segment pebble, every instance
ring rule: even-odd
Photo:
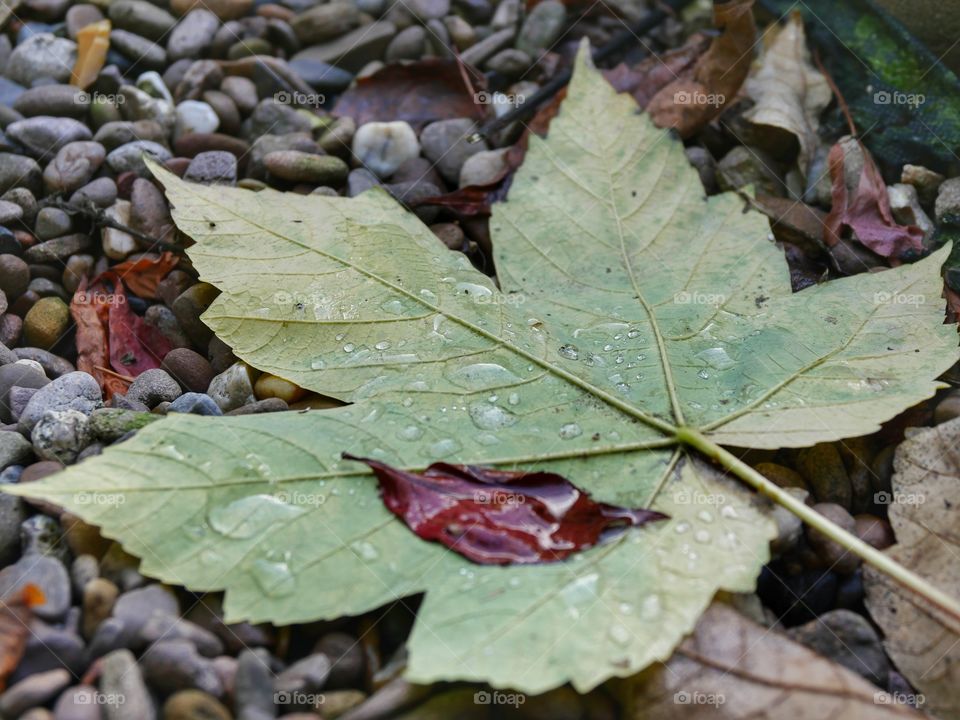
[[[387,46],[399,29],[392,22],[380,20],[360,27],[327,42],[306,48],[293,56],[293,60],[309,59],[328,63],[355,74],[369,62],[381,58]]]
[[[182,329],[197,347],[204,347],[208,344],[213,333],[199,318],[219,294],[218,290],[210,284],[201,282],[193,285],[176,298],[171,307]]]
[[[88,183],[103,164],[106,154],[104,146],[97,142],[89,141],[71,142],[62,147],[44,170],[43,175],[44,184],[49,193],[71,193]]]
[[[4,566],[16,561],[20,553],[19,525],[27,518],[27,507],[20,497],[4,493],[0,495],[0,563]],[[18,433],[3,433],[12,435]]]
[[[883,648],[882,640],[874,626],[863,616],[849,610],[839,609],[830,611],[803,625],[786,630],[788,636],[826,658],[865,678],[876,685],[885,686],[891,666]]]
[[[254,385],[254,393],[257,399],[278,398],[289,404],[296,402],[306,396],[306,390],[287,380],[268,373],[262,373]]]
[[[399,32],[390,42],[385,52],[385,61],[391,63],[406,60],[418,60],[424,53],[427,46],[427,32],[421,25],[413,25]]]
[[[223,643],[210,631],[188,620],[170,615],[155,613],[139,625],[136,636],[139,646],[147,646],[161,640],[169,640],[180,639],[189,641],[201,655],[212,658],[221,655],[224,651]]]
[[[275,135],[269,134],[258,137],[252,144],[247,171],[248,177],[262,180],[266,178],[265,156],[273,152],[289,150],[311,153],[317,153],[317,145],[310,134],[297,132],[284,135]]]
[[[199,690],[188,689],[176,692],[167,699],[163,707],[163,720],[232,720],[232,716],[225,706],[214,697]]]
[[[198,58],[211,43],[217,30],[220,26],[220,22],[215,14],[205,8],[195,8],[181,19],[170,35],[167,44],[167,53],[169,61],[174,61],[185,58],[194,59]]]
[[[154,41],[160,41],[168,34],[177,22],[175,18],[159,6],[143,0],[113,0],[108,6],[108,16],[114,26]]]
[[[140,66],[152,69],[161,69],[167,64],[167,57],[165,49],[151,40],[131,32],[120,29],[111,30],[109,38],[111,48],[115,48],[120,54],[135,62]]]
[[[213,378],[210,383],[207,393],[224,413],[255,401],[249,366],[238,362]]]
[[[36,194],[41,188],[42,174],[39,164],[33,159],[22,155],[0,152],[0,193],[5,193],[18,186],[25,188]]]
[[[275,397],[270,397],[250,403],[225,413],[225,415],[232,416],[246,415],[285,411],[289,409],[289,404],[281,398]]]
[[[11,465],[20,465],[28,463],[32,460],[32,446],[20,433],[9,431],[0,431],[0,467],[5,468]]]
[[[181,395],[180,385],[164,370],[158,368],[144,371],[134,379],[127,393],[127,398],[142,403],[151,409],[161,402],[171,402]]]
[[[460,172],[459,187],[490,185],[500,180],[505,175],[509,168],[507,157],[509,152],[508,148],[493,150],[488,150],[477,153],[467,158]]]
[[[277,102],[272,99],[267,99],[258,103],[248,119],[244,124],[244,133],[252,140],[266,134],[283,135],[300,132],[308,133],[312,131],[311,123],[306,115],[287,105]]]
[[[75,86],[64,84],[53,84],[29,88],[19,95],[12,105],[15,110],[25,117],[40,116],[65,116],[83,119],[89,109],[90,95]]]
[[[238,720],[262,720],[275,717],[273,676],[270,655],[265,649],[245,649],[239,654],[234,689],[234,707]]]
[[[60,621],[70,608],[71,592],[70,579],[66,568],[62,562],[54,556],[33,554],[24,556],[15,563],[0,570],[0,597],[8,598],[13,593],[18,592],[26,585],[31,583],[35,585],[43,592],[45,602],[32,608],[33,615],[43,620],[52,621]]]
[[[12,388],[16,386],[31,388],[38,388],[42,387],[50,382],[38,364],[27,364],[20,362],[0,366],[0,418],[7,424],[12,421],[10,394]]]
[[[54,706],[54,720],[102,720],[102,715],[96,688],[90,685],[76,685],[65,690],[60,696]]]
[[[359,127],[354,134],[352,142],[352,151],[358,162],[380,178],[388,178],[400,168],[404,163],[420,154],[420,144],[413,129],[408,123],[401,121],[393,122],[370,122]]]
[[[317,5],[294,17],[289,23],[297,38],[304,46],[317,44],[331,39],[339,37],[352,30],[360,23],[360,13],[354,4],[343,2],[332,2],[327,4]]]
[[[232,20],[244,17],[249,14],[253,6],[253,0],[171,0],[170,7],[173,12],[178,15],[183,15],[199,5],[206,8],[215,14],[222,21]]]
[[[18,360],[28,360],[36,362],[46,376],[52,379],[67,373],[75,371],[75,367],[68,361],[64,358],[42,349],[34,347],[17,347],[14,352]]]
[[[443,242],[445,246],[452,250],[459,251],[463,250],[465,239],[465,235],[460,226],[454,223],[439,223],[430,226],[430,230]]]
[[[849,510],[852,500],[852,489],[845,465],[841,456],[835,445],[830,443],[821,443],[812,447],[803,449],[797,452],[795,464],[798,471],[807,480],[815,498],[821,503],[836,503]]]
[[[855,571],[859,566],[861,561],[859,557],[848,551],[812,527],[806,527],[806,533],[807,539],[811,547],[823,561],[831,571],[846,575]],[[814,510],[822,515],[851,534],[855,533],[856,528],[854,519],[845,508],[834,503],[819,503],[813,506]]]
[[[322,636],[314,646],[313,653],[321,653],[332,660],[332,665],[327,685],[334,687],[355,687],[363,684],[362,678],[364,674],[366,665],[362,646],[355,637],[343,632],[332,632]]]
[[[171,239],[174,232],[174,224],[169,211],[169,207],[162,193],[153,182],[144,178],[136,178],[133,183],[130,193],[130,203],[129,220],[131,228],[156,239],[167,241]]]
[[[57,154],[62,147],[74,142],[91,140],[93,134],[88,127],[75,119],[60,117],[38,116],[17,121],[8,125],[5,131],[7,135],[27,149],[30,154],[41,160],[46,160]]]
[[[75,410],[87,415],[103,405],[101,389],[95,379],[85,372],[71,372],[57,378],[34,393],[19,420],[19,430],[24,433],[29,433],[41,418],[49,411]]]
[[[501,50],[509,46],[514,40],[515,32],[514,28],[507,28],[493,33],[487,37],[473,44],[461,53],[461,58],[465,63],[477,67]]]
[[[235,185],[237,181],[237,159],[232,153],[221,151],[205,151],[197,154],[191,161],[184,175],[184,179],[195,182],[206,184],[220,184]]]
[[[131,431],[137,430],[158,419],[157,415],[146,412],[141,412],[117,408],[102,408],[94,411],[90,416],[91,430],[97,439],[105,443],[111,443]]]
[[[530,68],[533,63],[533,59],[526,53],[520,50],[513,48],[507,48],[500,51],[486,61],[485,66],[487,69],[498,73],[508,78],[519,78]]]
[[[164,639],[156,642],[145,652],[140,661],[144,676],[152,687],[165,694],[192,688],[219,697],[223,691],[221,682],[211,660],[200,655],[192,643],[181,639]]]
[[[18,205],[11,202],[0,200],[0,224],[7,225],[11,225],[21,220],[23,216],[23,209]]]
[[[94,577],[83,587],[82,596],[82,606],[83,610],[82,621],[82,633],[85,638],[91,639],[101,623],[109,617],[119,594],[119,590],[113,582],[104,578]]]
[[[566,21],[567,14],[565,5],[557,0],[544,0],[535,5],[524,21],[516,42],[516,48],[530,56],[536,58],[540,56],[544,50],[549,50],[557,41],[563,32]]]
[[[121,649],[111,652],[101,659],[100,689],[103,694],[124,698],[123,704],[115,706],[117,710],[111,710],[111,706],[107,706],[107,720],[156,720],[157,716],[151,695],[144,682],[143,675],[134,655],[129,650]]]
[[[242,115],[249,115],[256,106],[259,100],[255,84],[249,78],[238,76],[231,76],[224,78],[219,89],[224,93],[229,96],[234,102]]]
[[[69,232],[70,217],[62,211],[55,208],[44,208],[38,217],[37,230],[38,237],[49,235],[54,235],[55,237],[28,248],[24,254],[24,260],[30,263],[58,263],[64,261],[72,255],[88,248],[90,243],[90,236],[86,233],[78,233],[69,235],[63,234],[63,231]]]
[[[34,233],[39,240],[48,240],[68,234],[72,227],[72,219],[65,211],[55,207],[44,207],[37,212],[34,225]],[[30,248],[24,257],[30,258],[29,253]]]
[[[717,164],[717,183],[722,191],[735,191],[752,183],[757,193],[779,197],[785,196],[785,187],[781,179],[771,168],[776,167],[776,162],[766,153],[758,148],[750,148],[738,144],[726,154]]]
[[[238,107],[234,101],[226,94],[218,90],[206,90],[202,96],[202,100],[210,105],[216,114],[220,123],[220,127],[224,134],[231,135],[237,134],[240,130],[241,124],[241,119]]]
[[[193,392],[189,392],[183,394],[176,400],[171,403],[167,409],[167,414],[176,412],[208,416],[216,416],[223,415],[223,412],[218,405],[212,398],[205,394]]]
[[[928,206],[934,203],[940,186],[944,180],[944,176],[923,166],[908,164],[904,164],[901,175],[901,182],[914,186],[922,203]]]
[[[944,181],[939,185],[934,208],[935,217],[938,225],[943,223],[948,218],[952,218],[956,223],[960,217],[960,177],[954,177]]]
[[[0,289],[9,298],[15,298],[25,292],[30,282],[30,270],[26,262],[21,258],[11,254],[1,254],[0,259]]]
[[[198,100],[185,100],[176,106],[176,119],[175,132],[177,136],[195,133],[214,133],[219,126],[219,118],[214,110],[208,103]]]
[[[99,8],[93,4],[77,4],[72,6],[67,10],[65,19],[68,34],[71,40],[76,41],[78,32],[86,26],[104,19],[103,15]]]
[[[210,363],[200,354],[188,348],[177,348],[169,352],[163,359],[161,367],[181,385],[187,392],[200,393],[205,392],[214,376]]]
[[[83,589],[93,580],[99,578],[99,562],[95,556],[87,554],[82,554],[76,556],[70,568],[70,574],[75,596],[82,596]]]
[[[65,688],[70,684],[72,677],[66,669],[57,669],[31,675],[7,689],[0,698],[0,713],[4,717],[14,718],[22,716],[29,708],[43,705],[52,700]]]
[[[52,410],[45,413],[35,425],[31,433],[34,450],[38,457],[47,460],[54,460],[67,464],[72,464],[83,449],[94,440],[87,415],[75,410]]]
[[[6,62],[4,73],[9,79],[26,87],[31,86],[36,79],[49,78],[59,83],[65,83],[69,81],[77,57],[77,46],[73,41],[57,37],[49,33],[38,33],[26,39],[15,47]]]
[[[126,231],[113,227],[103,226],[101,230],[101,244],[104,254],[109,258],[115,260],[122,260],[137,249],[136,239]],[[131,217],[132,210],[130,201],[124,200],[118,200],[103,213],[110,219],[119,224],[130,227],[132,222]]]
[[[140,120],[130,121],[124,120],[110,122],[100,127],[94,136],[94,141],[100,143],[108,152],[112,151],[125,144],[139,140],[145,140],[160,143],[165,142],[166,134],[162,125],[155,120]]]
[[[344,182],[349,172],[349,168],[343,160],[333,156],[319,155],[291,150],[268,153],[264,158],[265,167],[275,177],[293,182],[302,182],[322,185],[339,186]]]
[[[336,120],[323,134],[317,143],[318,147],[326,153],[343,157],[348,157],[352,151],[352,144],[356,129],[356,123],[352,118],[345,116]]]
[[[878,550],[882,550],[894,544],[896,539],[889,522],[881,518],[868,514],[859,514],[854,516],[855,524],[855,533],[857,537]]]
[[[70,324],[69,308],[62,300],[56,297],[47,297],[37,301],[24,317],[23,332],[25,343],[45,349],[50,348],[63,337]]]
[[[324,62],[307,58],[290,60],[289,65],[290,69],[315,90],[321,92],[337,93],[346,90],[353,80],[353,74],[343,69]]]
[[[126,172],[133,172],[142,177],[149,177],[143,158],[144,154],[148,155],[161,164],[170,159],[172,155],[168,149],[156,142],[140,140],[127,143],[110,152],[106,158],[107,164],[116,176]]]
[[[485,141],[470,143],[467,139],[477,126],[471,119],[461,118],[462,119],[443,120],[432,123],[424,128],[420,138],[424,156],[434,163],[443,178],[454,185],[458,182],[461,169],[468,157],[489,149]]]
[[[315,694],[323,689],[330,675],[331,663],[328,657],[320,652],[308,656],[294,663],[278,674],[274,684],[275,690],[279,692]]]
[[[70,196],[69,203],[75,207],[82,207],[93,206],[101,209],[108,207],[114,203],[117,197],[117,187],[115,182],[112,178],[102,177],[93,180],[82,187]]]

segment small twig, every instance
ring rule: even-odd
[[[97,365],[95,365],[94,368],[104,373],[111,375],[120,379],[127,382],[133,382],[135,378],[125,375],[116,372],[110,369]]]
[[[656,28],[662,22],[689,4],[692,0],[664,0],[658,7],[650,12],[634,25],[618,31],[610,41],[592,54],[593,60],[598,65],[623,51],[632,41]],[[568,83],[572,76],[572,69],[568,68],[559,72],[532,95],[526,98],[522,104],[485,124],[468,138],[471,143],[479,142],[515,121],[531,115]]]
[[[148,244],[152,247],[182,255],[186,252],[182,246],[157,239],[136,230],[107,216],[105,212],[92,206],[86,207],[73,204],[58,198],[45,202],[44,206],[58,208],[69,214],[79,214],[87,218],[95,225],[120,230],[143,242]]]
[[[830,74],[825,68],[821,60],[818,48],[814,54],[814,60],[820,72],[822,73],[836,98],[840,109],[845,118],[849,128],[851,136],[857,137],[857,130],[848,106],[844,98],[834,80]]]

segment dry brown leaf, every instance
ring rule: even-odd
[[[684,138],[690,137],[720,114],[727,105],[733,103],[749,71],[756,31],[752,10],[754,0],[731,0],[727,2],[714,4],[714,24],[721,31],[704,54],[699,58],[693,68],[685,72],[654,95],[646,109],[659,127],[675,129]]]
[[[960,595],[960,524],[956,521],[960,500],[960,418],[914,434],[897,447],[889,508],[889,517],[898,541],[887,553],[949,594]],[[867,568],[864,576],[867,608],[886,635],[885,646],[896,667],[926,699],[926,708],[943,720],[960,717],[960,633],[955,625],[942,622],[936,613],[884,576]]]
[[[801,172],[806,174],[819,141],[817,134],[820,114],[830,102],[832,95],[827,79],[812,66],[805,38],[803,22],[799,12],[794,12],[783,26],[772,28],[765,35],[764,51],[744,84],[744,91],[756,104],[743,115],[751,123],[779,128],[797,136],[800,148],[798,165]]]
[[[858,675],[820,656],[776,631],[772,631],[748,619],[727,605],[715,602],[701,618],[693,634],[684,641],[665,665],[654,666],[639,675],[634,682],[632,699],[634,720],[673,720],[678,717],[693,720],[751,719],[756,720],[823,720],[865,720],[919,719],[924,716],[907,706],[893,704],[893,698]]]

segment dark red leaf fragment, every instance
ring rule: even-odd
[[[478,466],[433,463],[422,473],[403,471],[381,462],[344,453],[342,458],[366,463],[378,478],[384,504],[421,538],[441,543],[472,561],[481,564],[518,564],[556,562],[606,540],[628,527],[666,518],[662,513],[645,509],[630,509],[595,501],[562,476],[547,472],[502,471]]]

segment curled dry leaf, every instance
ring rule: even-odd
[[[680,716],[677,705],[683,705],[682,718],[697,720],[780,720],[784,718],[831,718],[835,720],[911,720],[921,720],[924,716],[908,707],[895,703],[895,698],[849,670],[818,655],[809,649],[748,619],[727,605],[715,602],[702,616],[693,634],[682,643],[667,663],[652,667],[638,676],[631,684],[635,720],[672,720]]]
[[[558,561],[613,537],[625,528],[667,518],[663,513],[642,509],[632,509],[596,502],[561,475],[548,472],[505,471],[476,466],[433,463],[422,473],[405,471],[378,461],[345,453],[343,458],[366,463],[379,479],[382,498],[386,506],[421,538],[441,543],[478,564],[514,564]]]
[[[124,378],[135,377],[146,370],[160,367],[163,357],[173,348],[168,339],[155,327],[132,311],[123,281],[129,281],[152,296],[160,279],[176,264],[176,258],[166,253],[156,261],[140,260],[123,263],[101,274],[89,285],[84,279],[71,301],[70,311],[76,325],[77,367],[97,379],[107,397],[126,392],[129,382]]]
[[[744,91],[756,104],[743,115],[751,123],[779,128],[796,136],[800,147],[798,166],[805,175],[819,141],[817,134],[820,114],[830,102],[832,94],[826,78],[811,65],[801,15],[795,12],[783,26],[770,29],[764,36],[764,52],[744,84]]]
[[[179,263],[179,257],[168,251],[155,258],[143,257],[133,260],[124,261],[112,267],[109,271],[122,279],[126,287],[139,297],[143,298],[156,299],[156,291],[160,282]]]
[[[876,254],[896,259],[909,250],[918,251],[922,249],[923,231],[917,226],[901,226],[893,219],[886,187],[872,156],[858,139],[857,145],[862,153],[863,165],[857,187],[851,192],[845,181],[845,166],[856,153],[845,151],[843,141],[836,143],[829,152],[828,162],[832,183],[832,207],[825,220],[824,239],[829,246],[837,245],[844,230],[849,229],[861,243]]]
[[[710,38],[701,33],[696,33],[687,40],[683,46],[658,54],[651,55],[636,65],[631,67],[622,62],[611,69],[602,71],[603,75],[618,92],[628,92],[641,107],[645,108],[660,90],[686,73],[692,72],[696,63],[710,46]]]
[[[712,42],[709,48],[694,65],[654,95],[646,109],[660,128],[675,128],[682,138],[689,137],[717,117],[728,104],[733,102],[749,72],[756,32],[752,9],[754,0],[730,0],[730,2],[714,3],[714,24],[721,32]]]
[[[375,121],[406,121],[416,129],[435,121],[459,118],[482,118],[485,105],[478,102],[469,88],[457,62],[445,59],[427,59],[411,63],[388,65],[372,75],[360,79],[338,98],[333,110],[334,116],[350,116],[359,125]]]
[[[36,585],[26,584],[18,589],[14,596],[0,599],[0,692],[4,690],[7,677],[17,667],[24,652],[29,631],[29,624],[31,617],[31,608],[38,607],[45,602],[44,594]]]
[[[960,527],[957,522],[957,509],[960,505],[960,418],[913,435],[897,448],[889,504],[889,517],[898,542],[886,552],[951,594],[960,594]],[[880,574],[866,567],[864,576],[867,608],[886,636],[885,646],[896,667],[926,699],[926,708],[944,720],[960,718],[960,628]]]

